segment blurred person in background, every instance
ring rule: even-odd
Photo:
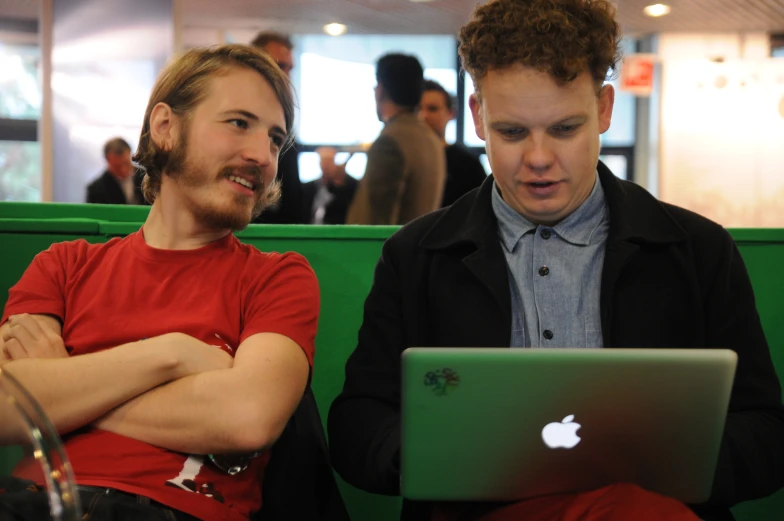
[[[440,207],[446,175],[445,158],[442,145],[432,130],[418,118],[417,111],[422,97],[423,81],[423,68],[415,56],[392,53],[381,57],[377,62],[375,96],[378,119],[385,124],[380,135],[368,150],[366,171],[361,181],[347,218],[347,224],[390,225],[405,224]]]
[[[447,177],[441,206],[445,207],[450,205],[463,195],[473,189],[479,187],[487,177],[487,173],[477,157],[464,147],[458,144],[448,145],[446,139],[446,128],[448,123],[456,117],[456,110],[453,97],[438,83],[432,80],[425,80],[419,116],[436,134],[445,148]]]
[[[102,175],[87,186],[86,203],[111,204],[145,204],[141,186],[144,173],[136,169],[131,160],[131,147],[124,139],[117,137],[106,142],[103,151],[107,166]]]
[[[304,210],[310,213],[306,216],[308,224],[345,224],[347,212],[355,194],[359,182],[346,172],[346,164],[348,160],[341,164],[336,164],[335,159],[337,149],[330,147],[320,147],[315,151],[319,154],[322,177],[307,183],[303,184],[304,202]]]
[[[252,222],[256,223],[287,224],[300,224],[306,222],[305,218],[307,211],[303,206],[303,198],[302,185],[299,175],[298,155],[299,151],[297,143],[295,142],[282,153],[278,161],[278,169],[277,178],[281,186],[281,198],[277,205],[268,208]],[[288,36],[274,31],[263,31],[256,36],[251,44],[269,54],[284,74],[288,77],[294,67],[293,52],[293,44]]]

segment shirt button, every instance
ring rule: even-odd
[[[550,272],[549,268],[546,266],[542,266],[538,271],[539,275],[545,277],[543,276],[547,276]]]
[[[550,330],[545,330],[543,333],[543,337],[547,340],[551,340],[553,337],[553,332]]]
[[[543,229],[540,231],[540,235],[544,240],[548,240],[551,236],[551,231],[548,229]]]

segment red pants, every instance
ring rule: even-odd
[[[435,510],[431,521],[699,521],[698,517],[685,505],[677,500],[647,491],[635,485],[627,484],[615,484],[589,492],[572,494],[563,494],[540,497],[500,506],[452,503],[440,504]]]

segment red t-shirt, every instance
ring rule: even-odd
[[[18,283],[11,288],[1,324],[11,315],[23,313],[55,315],[63,322],[62,338],[72,357],[172,332],[182,332],[231,353],[247,338],[261,332],[279,333],[293,340],[303,349],[312,368],[319,307],[319,292],[316,277],[306,260],[296,253],[262,253],[231,235],[196,250],[179,251],[154,249],[146,244],[141,230],[127,237],[92,246],[83,240],[56,244],[37,255]],[[113,488],[142,495],[203,520],[245,520],[261,506],[261,481],[268,454],[257,457],[248,469],[232,477],[202,458],[159,448],[137,440],[87,426],[63,437],[78,484]],[[21,463],[14,474],[29,479],[39,475],[35,464]]]

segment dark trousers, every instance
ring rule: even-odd
[[[77,486],[83,513],[82,521],[198,521],[197,518],[173,509],[143,496],[123,492],[113,489],[95,487]],[[5,477],[0,479],[0,521],[48,521],[52,519],[46,491],[29,482]]]

